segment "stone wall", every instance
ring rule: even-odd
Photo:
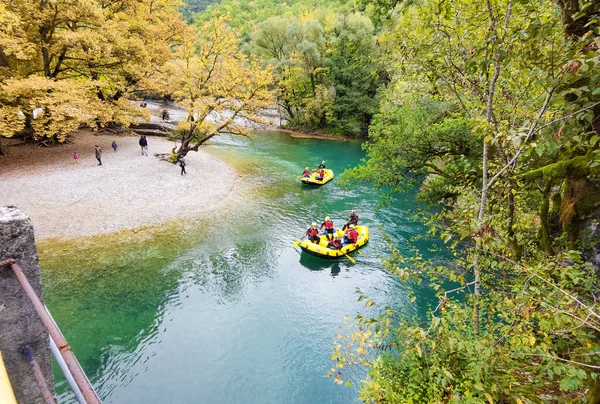
[[[44,403],[23,350],[24,346],[30,346],[50,388],[54,388],[48,339],[48,334],[33,306],[8,266],[3,266],[0,270],[0,347],[15,394],[18,402],[23,404]],[[23,271],[39,297],[43,300],[41,280],[32,222],[25,214],[15,207],[0,207],[0,261],[8,259],[15,259]]]

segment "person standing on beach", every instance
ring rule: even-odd
[[[117,150],[118,146],[116,141],[113,141],[112,143],[112,147],[115,153]]]
[[[143,156],[145,153],[146,157],[148,155],[147,150],[148,152],[148,143],[145,135],[141,135],[140,139],[139,140],[139,144],[141,148],[142,154]]]
[[[186,164],[184,158],[180,158],[179,160],[179,164],[181,168],[181,175],[187,174],[185,168]]]
[[[101,159],[102,153],[102,149],[97,145],[95,145],[95,153],[96,159],[97,159],[99,163],[98,165],[102,165]]]
[[[79,156],[77,152],[74,152],[73,157],[75,163],[78,164],[79,164]]]

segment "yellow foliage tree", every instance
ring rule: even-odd
[[[272,68],[262,69],[257,62],[246,57],[238,48],[239,38],[227,25],[228,17],[213,15],[212,19],[201,26],[197,36],[188,38],[176,52],[176,57],[167,63],[162,73],[151,77],[146,81],[147,85],[170,97],[181,107],[187,110],[188,120],[179,124],[178,135],[181,144],[173,150],[173,159],[177,160],[191,151],[197,151],[201,145],[220,132],[247,135],[252,123],[264,124],[268,122],[260,114],[273,105],[275,100],[270,88],[273,83]]]
[[[108,123],[127,124],[141,114],[126,99],[142,80],[155,74],[173,55],[172,50],[190,31],[177,12],[178,0],[118,0],[109,2],[98,0],[24,0],[16,1],[0,0],[0,136],[10,137],[22,131],[29,132],[36,138],[54,138],[62,142],[68,133],[84,123],[102,125]]]

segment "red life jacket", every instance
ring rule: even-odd
[[[303,176],[311,176],[311,175],[310,171],[306,170],[303,172]]]
[[[324,221],[325,229],[329,230],[333,230],[334,229],[334,225],[332,221],[326,221],[325,223]]]
[[[348,233],[348,239],[352,241],[354,243],[356,243],[358,238],[358,233],[355,229],[351,229]]]
[[[310,236],[317,236],[318,234],[318,230],[313,228],[311,228],[307,231],[307,235]]]

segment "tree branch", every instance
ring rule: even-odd
[[[511,352],[513,351],[507,353],[517,355],[531,356],[542,357],[546,357],[564,362],[573,364],[594,369],[600,369],[600,366],[591,365],[562,358],[559,357],[546,354],[525,353],[517,352]]]
[[[536,118],[529,129],[528,133],[521,146],[510,161],[497,173],[493,176],[487,184],[485,188],[489,189],[494,182],[508,169],[514,164],[515,164],[518,158],[533,135],[539,122],[546,110],[552,97],[554,92],[554,88],[552,88],[547,94],[545,101]]]

